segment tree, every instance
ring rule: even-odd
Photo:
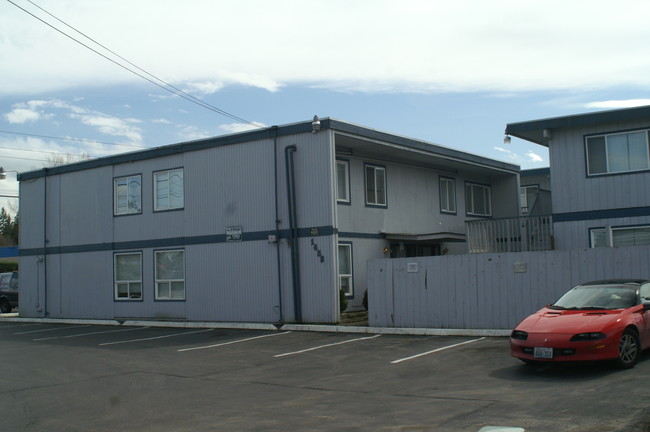
[[[1,241],[2,245],[18,245],[18,223],[19,218],[17,214],[13,219],[3,206],[0,210],[0,233]]]

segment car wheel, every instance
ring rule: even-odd
[[[619,343],[617,363],[619,367],[624,369],[631,368],[638,362],[640,355],[640,345],[639,338],[636,333],[630,329],[626,329],[622,335]]]
[[[11,312],[12,308],[8,301],[5,299],[4,299],[0,301],[0,311],[3,313],[7,313]]]

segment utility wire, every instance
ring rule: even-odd
[[[12,134],[26,136],[51,139],[72,141],[90,143],[106,145],[111,145],[131,147],[138,148],[148,148],[144,146],[140,146],[129,144],[123,144],[119,143],[105,142],[93,140],[82,139],[61,137],[45,135],[41,135],[28,133],[23,133],[10,131],[0,130],[0,133]]]
[[[259,124],[242,118],[223,110],[213,106],[172,85],[139,67],[104,46],[75,28],[66,23],[44,9],[29,0],[30,3],[65,25],[129,64],[141,71],[140,73],[124,65],[68,34],[29,11],[18,5],[13,0],[6,0],[11,4],[58,32],[109,61],[135,75],[149,82],[166,91],[174,94],[188,101],[219,114],[237,121],[253,125],[257,127],[261,127]],[[142,73],[146,74],[152,78],[143,75]]]
[[[57,155],[81,157],[94,157],[93,155],[87,154],[78,154],[62,152],[47,151],[41,150],[36,150],[20,148],[0,146],[0,149],[13,150],[24,152],[48,153],[50,154]]]

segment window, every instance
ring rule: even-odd
[[[116,300],[127,300],[142,299],[142,267],[141,252],[135,253],[119,253],[114,255],[114,288]]]
[[[448,213],[456,213],[455,180],[451,178],[440,177],[439,181],[440,197],[440,208],[441,212]]]
[[[612,247],[625,246],[646,245],[650,245],[650,226],[637,226],[633,227],[623,227],[601,228],[590,229],[591,245],[592,248],[599,247],[608,247],[610,244]]]
[[[386,207],[386,176],[384,167],[372,165],[365,165],[366,179],[366,205]]]
[[[520,186],[520,202],[522,214],[528,214],[532,207],[535,203],[536,198],[539,191],[539,186],[535,185],[530,185],[526,186]]]
[[[344,291],[346,296],[353,296],[352,271],[352,244],[348,243],[338,243],[338,260],[339,288]]]
[[[184,208],[183,168],[166,171],[162,171],[154,173],[154,207],[155,211],[176,209]]]
[[[141,213],[141,175],[133,176],[118,178],[114,179],[114,215],[138,214]]]
[[[476,184],[466,183],[465,187],[466,215],[485,216],[491,216],[490,188],[487,186]]]
[[[650,169],[650,163],[648,147],[648,130],[631,132],[587,137],[586,142],[587,163],[588,175],[594,175],[644,170]]]
[[[168,251],[155,251],[155,276],[156,282],[155,290],[156,300],[185,300],[185,294],[184,256],[184,250],[172,250]]]
[[[350,203],[349,184],[349,162],[342,160],[337,160],[336,163],[337,187],[337,202],[342,203]]]

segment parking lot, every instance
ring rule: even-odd
[[[297,430],[326,431],[478,431],[487,426],[519,427],[527,431],[616,431],[647,407],[650,396],[650,355],[646,352],[641,362],[633,370],[619,371],[605,365],[526,366],[509,356],[508,338],[420,336],[192,328],[165,328],[14,322],[0,321],[1,362],[0,373],[0,431],[264,431]]]

